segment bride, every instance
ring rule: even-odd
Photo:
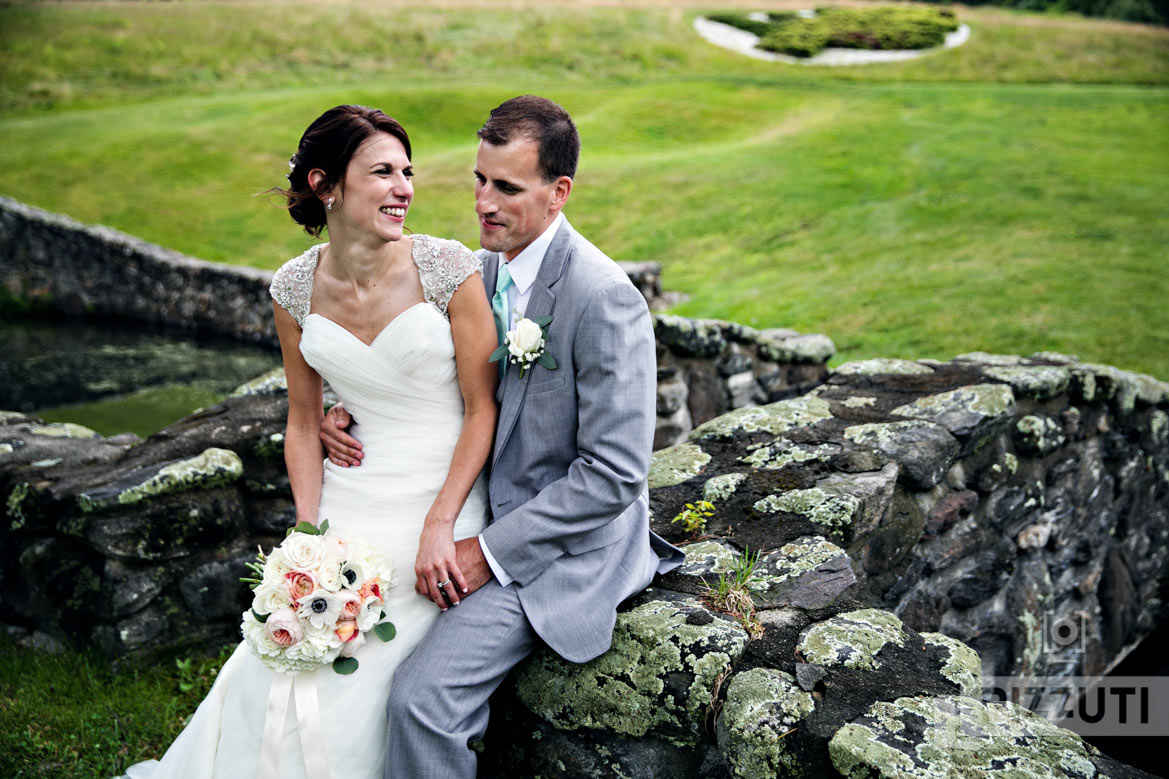
[[[498,369],[487,360],[497,343],[494,322],[481,279],[479,261],[459,242],[403,233],[413,196],[410,141],[401,124],[378,110],[345,104],[325,112],[307,128],[290,163],[289,188],[283,191],[292,218],[314,237],[327,227],[329,240],[285,264],[274,276],[271,291],[287,381],[289,405],[285,454],[298,521],[329,521],[332,528],[365,538],[393,557],[399,578],[385,595],[387,617],[397,626],[397,637],[390,642],[368,641],[356,652],[359,669],[341,676],[328,666],[296,676],[291,692],[241,644],[222,669],[208,695],[161,761],[138,764],[127,773],[131,779],[273,777],[306,779],[381,777],[385,758],[386,703],[394,668],[409,654],[441,611],[457,605],[465,582],[456,562],[454,540],[478,535],[486,519],[486,489],[481,473],[491,446],[497,412],[493,391]],[[317,434],[322,417],[322,376],[359,423],[365,456],[359,469],[326,462]]]

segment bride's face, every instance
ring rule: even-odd
[[[336,201],[330,216],[330,232],[334,231],[334,222],[341,222],[335,226],[359,233],[366,233],[386,241],[396,241],[401,239],[407,212],[413,197],[412,175],[413,170],[403,145],[396,137],[385,133],[377,133],[365,141],[353,155],[347,168],[343,189],[339,187],[335,193]]]

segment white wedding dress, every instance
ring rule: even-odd
[[[327,666],[297,677],[281,735],[279,779],[329,779],[305,768],[305,745],[310,763],[325,750],[330,776],[336,779],[381,779],[386,745],[386,704],[393,671],[421,639],[440,612],[434,604],[414,592],[413,566],[425,515],[445,479],[463,422],[463,401],[456,375],[453,342],[445,308],[456,287],[481,268],[479,261],[460,243],[417,234],[413,239],[413,251],[426,299],[401,313],[368,345],[333,321],[311,311],[312,279],[319,255],[319,245],[287,263],[274,276],[271,295],[302,325],[301,351],[308,363],[326,379],[353,415],[365,455],[361,467],[341,468],[325,462],[319,519],[328,519],[332,528],[364,537],[394,557],[398,581],[386,594],[386,615],[397,627],[396,639],[384,643],[371,634],[355,655],[360,665],[355,673],[343,677]],[[257,660],[241,642],[222,669],[208,695],[161,761],[133,765],[127,775],[131,779],[250,779],[260,774],[276,777],[276,766],[258,764],[275,674]],[[485,481],[480,475],[455,525],[455,539],[477,536],[484,524],[487,509]],[[313,683],[320,713],[317,736],[302,746],[302,711],[296,711],[306,682]]]

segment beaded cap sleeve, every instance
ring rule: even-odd
[[[449,318],[447,310],[450,299],[461,284],[473,274],[482,271],[482,262],[466,247],[458,241],[419,234],[414,236],[413,258],[419,270],[419,275],[426,301],[432,304],[445,316]]]
[[[274,274],[269,290],[274,301],[290,313],[300,327],[304,328],[304,322],[310,310],[314,274],[319,258],[321,244],[312,247],[303,254],[285,263]]]

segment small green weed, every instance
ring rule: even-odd
[[[681,523],[684,529],[694,537],[699,536],[705,529],[708,519],[714,516],[714,505],[707,501],[701,500],[694,503],[686,503],[684,509],[672,519],[670,523]]]
[[[762,580],[754,574],[761,554],[758,550],[753,553],[746,546],[744,551],[729,574],[720,572],[718,584],[714,587],[707,583],[704,596],[713,608],[736,618],[753,640],[763,635],[763,626],[756,616],[754,602],[750,593],[751,585]]]

